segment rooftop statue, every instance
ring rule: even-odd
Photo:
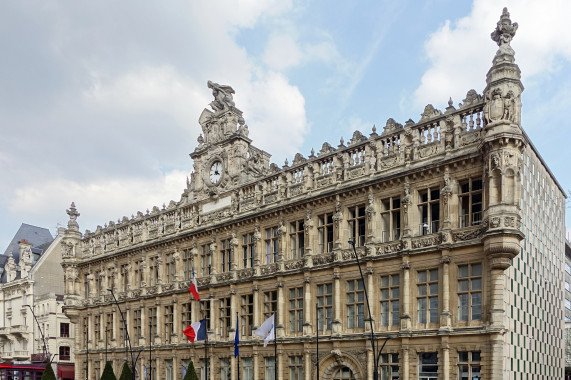
[[[232,94],[236,93],[235,92],[232,87],[225,85],[220,85],[211,81],[207,81],[208,88],[211,88],[215,100],[209,104],[215,112],[222,111],[230,107],[234,107],[235,105]]]
[[[500,19],[497,23],[496,29],[491,33],[491,37],[500,47],[505,44],[509,45],[515,34],[518,28],[518,23],[511,23],[510,15],[507,9],[508,8],[504,8]]]

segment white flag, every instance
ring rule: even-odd
[[[260,337],[265,339],[264,340],[264,347],[266,347],[269,341],[274,340],[275,338],[274,324],[275,318],[275,312],[274,314],[264,321],[260,328],[256,329],[253,333]]]

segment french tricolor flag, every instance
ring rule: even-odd
[[[184,330],[184,335],[186,335],[190,342],[193,343],[196,341],[205,340],[206,336],[206,323],[205,318],[199,322],[193,323]]]
[[[195,275],[193,268],[192,270],[193,280],[189,290],[197,302],[198,301],[201,300],[200,299],[197,287],[197,283]]]

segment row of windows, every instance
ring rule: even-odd
[[[481,356],[480,351],[458,351],[457,364],[458,380],[481,380]],[[424,380],[438,379],[438,356],[436,352],[420,353],[418,359],[418,380]],[[379,366],[380,374],[380,380],[398,380],[400,367],[399,354],[394,353],[381,354]],[[285,375],[284,379],[295,380],[305,379],[304,372],[306,364],[303,355],[289,355],[284,363],[286,367],[279,371]],[[250,357],[239,357],[240,378],[244,380],[254,380],[254,359]],[[334,369],[332,379],[337,380],[355,380],[357,377],[351,368],[341,365]],[[275,380],[275,356],[263,357],[264,380]],[[229,358],[219,358],[220,380],[231,380],[231,363]],[[211,372],[212,358],[207,362],[201,358],[199,371],[201,380],[207,380]],[[174,380],[173,360],[165,360],[164,370],[165,380]],[[154,379],[156,376],[157,360],[153,360],[153,365],[149,366]],[[189,365],[189,360],[182,360],[182,368],[186,371]],[[99,373],[100,366],[96,366],[96,377]]]
[[[482,265],[478,263],[458,266],[458,321],[482,320]],[[417,316],[417,323],[422,325],[439,323],[439,276],[438,269],[430,269],[417,272],[416,294]],[[381,275],[379,288],[380,326],[400,326],[400,280],[401,274]],[[365,294],[362,280],[347,280],[345,287],[346,299],[343,310],[346,329],[359,329],[365,327]],[[304,313],[304,286],[289,288],[286,293],[287,317],[287,328],[291,334],[303,333]],[[319,331],[332,331],[333,311],[333,283],[316,284],[317,316],[317,327]],[[217,299],[217,315],[212,314],[210,302],[200,302],[200,315],[205,317],[209,329],[213,318],[218,318],[221,337],[229,337],[232,325],[231,296]],[[252,335],[255,311],[253,294],[240,295],[239,304],[241,335],[247,337]],[[95,315],[93,323],[94,328],[93,335],[96,341],[103,341],[103,326],[108,340],[113,332],[113,312],[101,315]],[[174,305],[162,306],[162,324],[161,335],[164,343],[169,343],[174,333]],[[263,292],[263,319],[267,318],[277,311],[278,291]],[[134,344],[138,344],[142,334],[142,309],[132,310],[130,324],[132,328],[131,334]],[[156,307],[147,308],[148,333],[153,332],[157,333],[157,314],[160,309]],[[182,321],[183,328],[191,323],[191,303],[183,303],[182,308]],[[121,341],[124,336],[124,327],[122,322],[119,327]]]
[[[241,241],[234,243],[239,246],[236,250],[231,239],[224,239],[219,242],[216,254],[216,270],[223,272],[231,271],[233,264],[242,268],[254,267],[256,255],[256,234],[252,232],[241,235]],[[470,180],[460,183],[459,200],[459,227],[466,227],[480,224],[482,219],[482,180]],[[418,213],[419,217],[418,234],[423,235],[438,232],[440,227],[440,191],[437,187],[419,191]],[[401,197],[389,197],[381,201],[381,217],[380,238],[383,242],[401,239]],[[289,246],[283,252],[289,252],[288,259],[302,258],[307,248],[304,220],[297,220],[289,223],[285,232],[288,236]],[[327,253],[333,250],[335,226],[333,212],[317,215],[317,253]],[[358,246],[365,245],[367,222],[365,205],[349,207],[347,225],[351,239]],[[264,229],[260,238],[263,242],[262,264],[269,264],[278,261],[278,225]],[[143,260],[133,261],[133,272],[129,270],[129,263],[120,266],[120,283],[123,291],[128,291],[130,276],[138,287],[145,282],[145,274],[141,267]],[[213,262],[210,243],[200,247],[199,275],[211,275]],[[160,257],[150,257],[147,264],[148,278],[147,286],[152,286],[158,283],[162,261]],[[174,253],[165,254],[164,266],[165,284],[177,281],[177,271]],[[111,276],[107,276],[106,285],[104,272],[96,272],[94,276],[95,284],[95,293],[98,297],[103,294],[113,280]],[[190,249],[183,251],[183,275],[185,282],[192,279],[192,260]],[[84,282],[87,295],[90,290],[90,283],[86,274]]]

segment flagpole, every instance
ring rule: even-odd
[[[274,323],[274,346],[275,364],[274,362],[275,373],[274,380],[278,380],[277,373],[278,375],[278,368],[277,347],[277,327],[278,315],[277,310],[278,306],[278,302],[276,302],[276,307]]]
[[[317,374],[316,379],[318,380],[319,378],[319,328],[318,307],[318,303],[316,303],[316,358]]]
[[[235,355],[235,356],[237,360],[237,379],[240,380],[240,362],[239,355]],[[236,334],[239,334],[239,326],[238,322],[239,322],[238,312],[236,312],[237,317],[236,322],[237,320],[236,327]],[[235,346],[238,347],[238,345]]]
[[[149,315],[149,360],[149,379],[152,380],[152,345],[151,347],[152,339],[152,325],[151,316]]]

